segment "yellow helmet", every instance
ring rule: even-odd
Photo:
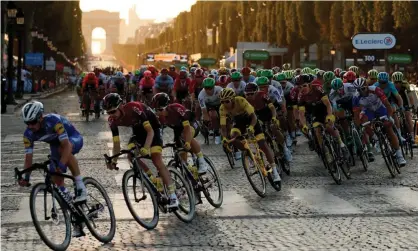
[[[220,96],[221,101],[226,100],[230,100],[234,98],[235,98],[236,95],[234,90],[230,88],[226,88],[221,91]]]

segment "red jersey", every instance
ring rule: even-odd
[[[177,92],[188,92],[191,84],[191,82],[190,78],[183,79],[177,78],[176,77],[174,84],[174,90]]]
[[[155,81],[153,78],[147,78],[145,77],[141,79],[139,83],[140,88],[153,88]]]
[[[179,74],[177,72],[173,71],[169,71],[168,74],[170,76],[175,80],[175,78],[176,80]]]
[[[182,127],[186,124],[190,124],[190,120],[191,122],[193,115],[192,117],[191,111],[186,109],[183,105],[176,103],[171,103],[173,104],[169,104],[166,108],[166,110],[168,114],[166,117],[160,118],[161,123],[171,128],[177,128]]]
[[[196,98],[197,97],[199,93],[202,88],[202,84],[204,79],[206,78],[204,77],[200,78],[198,80],[194,78],[195,79],[191,80],[191,84],[189,86],[189,93],[192,94],[190,93],[195,93]]]

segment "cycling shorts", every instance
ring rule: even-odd
[[[248,126],[250,125],[251,119],[250,117],[248,117],[244,118],[234,119],[233,127],[231,130],[231,137],[234,133],[238,133],[238,135],[240,135],[245,134]],[[254,134],[256,138],[257,141],[263,140],[264,139],[264,135],[258,120],[255,126],[254,127]]]
[[[74,135],[68,138],[72,146],[72,154],[74,155],[78,153],[79,153],[83,146],[83,138],[79,133],[78,135]],[[51,144],[50,146],[51,154],[51,158],[56,160],[60,160],[61,156],[59,152],[60,144]],[[66,173],[67,169],[67,167],[64,168],[56,167],[54,162],[51,162],[50,166],[49,167],[51,172],[57,172]]]
[[[162,132],[160,128],[153,128],[154,132],[154,136],[151,145],[150,154],[156,153],[162,153],[162,144],[163,146]],[[141,147],[144,146],[146,140],[147,134],[146,130],[141,130],[140,133],[137,133],[129,139],[128,146],[132,143],[138,143]]]
[[[365,110],[367,111],[362,112],[360,118],[364,117],[362,116],[367,116],[368,120],[371,121],[377,117],[386,116],[388,115],[386,107],[383,105],[382,105],[375,111]]]

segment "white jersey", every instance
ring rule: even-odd
[[[283,99],[283,91],[280,85],[280,90],[273,86],[274,85],[269,85],[268,91],[268,95],[271,100],[276,104],[277,103],[282,103]]]
[[[234,83],[232,82],[227,85],[227,88],[230,88],[234,90],[237,96],[244,96],[245,88],[247,84],[245,81],[241,81],[238,87],[239,88],[235,88]]]
[[[219,96],[223,88],[219,86],[215,86],[213,91],[213,95],[209,96],[204,89],[201,90],[198,96],[198,100],[201,108],[206,108],[206,105],[211,106],[219,106],[220,104],[220,98]]]

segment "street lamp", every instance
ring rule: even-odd
[[[354,65],[357,65],[357,52],[358,52],[356,48],[354,48],[353,47],[352,52],[354,56]]]
[[[31,31],[31,35],[33,38],[38,36],[38,33],[36,29],[32,29]]]
[[[332,66],[331,68],[334,68],[334,57],[336,53],[336,50],[333,46],[330,51],[331,56]]]
[[[8,52],[7,50],[8,56],[7,78],[8,83],[7,102],[9,104],[16,104],[16,103],[13,96],[13,49],[14,35],[13,24],[15,21],[16,16],[17,12],[17,9],[15,5],[12,1],[9,1],[7,5],[7,12],[8,20],[7,24],[8,24],[7,30],[8,36]]]
[[[24,14],[22,10],[23,9],[18,9],[18,11],[16,15],[16,20],[18,32],[18,52],[17,73],[17,77],[16,82],[17,80],[17,85],[16,98],[22,98],[24,90],[23,86],[24,84],[22,80],[21,81],[22,67],[22,62],[23,38],[24,18]]]

